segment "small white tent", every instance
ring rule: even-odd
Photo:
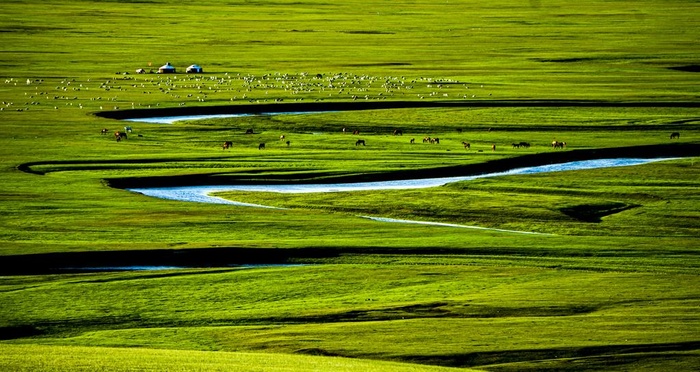
[[[186,73],[202,73],[203,71],[202,67],[196,64],[194,64],[186,68]]]
[[[175,67],[173,66],[168,62],[167,63],[159,68],[158,72],[161,73],[175,73],[176,71]]]

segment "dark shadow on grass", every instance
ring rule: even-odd
[[[233,114],[257,114],[295,112],[354,111],[363,110],[393,109],[402,108],[482,107],[700,107],[700,102],[684,101],[650,101],[620,102],[585,100],[473,100],[471,101],[378,101],[360,102],[356,101],[344,102],[309,102],[230,105],[214,106],[135,109],[98,112],[94,114],[99,117],[122,120],[127,119],[179,116]]]
[[[400,257],[443,256],[447,259],[465,257],[476,259],[483,257],[491,258],[504,257],[513,260],[535,258],[560,258],[565,256],[567,260],[589,257],[593,254],[589,251],[568,250],[564,252],[543,247],[539,249],[515,247],[463,248],[465,249],[432,247],[410,248],[376,247],[360,247],[276,248],[253,248],[220,247],[214,248],[172,249],[167,248],[129,251],[102,251],[68,252],[3,256],[0,260],[0,275],[35,275],[114,271],[122,271],[129,266],[165,266],[185,269],[192,268],[220,269],[251,265],[288,265],[332,263],[352,257],[373,257],[377,259]],[[681,255],[692,256],[698,253],[691,248],[684,250],[672,250],[660,248],[658,251],[610,250],[595,253],[595,257],[624,257],[628,258],[673,255]],[[607,271],[608,269],[592,267],[587,265],[581,267],[573,266],[566,269],[573,270],[592,270]]]
[[[690,351],[700,349],[700,341],[690,341],[686,342],[645,344],[611,345],[559,348],[514,350],[477,352],[460,354],[405,356],[398,358],[399,361],[458,368],[479,367],[491,370],[488,365],[569,358],[579,358],[603,356],[613,359],[620,355],[625,355],[626,363],[640,360],[645,358],[645,353]],[[492,370],[513,370],[504,365]],[[641,354],[635,356],[630,354]]]
[[[608,203],[606,204],[585,204],[561,208],[560,211],[568,216],[583,222],[598,223],[602,222],[602,218],[611,215],[625,211],[640,206],[638,205],[633,205],[622,203]]]

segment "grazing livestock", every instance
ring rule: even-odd
[[[493,144],[492,147],[492,151],[494,151],[495,153],[496,149],[496,144]]]
[[[247,129],[245,133],[246,134],[254,134],[254,133],[253,129]]]
[[[131,126],[125,126],[124,129],[125,132],[128,133],[132,133],[132,131],[133,131]]]
[[[287,147],[291,146],[290,145],[290,141],[288,139],[286,142]]]
[[[520,146],[520,144],[518,143],[512,143],[512,147],[515,148],[519,148]]]
[[[127,134],[123,132],[117,131],[114,134],[117,142],[121,141],[123,139],[127,139]]]
[[[355,146],[359,146],[360,144],[364,146],[366,145],[365,140],[359,139],[361,140],[357,140],[355,144]]]
[[[466,142],[462,142],[463,145],[465,149],[470,149],[470,143]]]
[[[401,136],[403,135],[403,131],[400,129],[396,129],[393,131],[393,135],[395,136],[397,135]]]
[[[260,143],[258,147],[259,150],[265,149],[265,143]]]
[[[281,134],[279,138],[281,139],[279,140],[284,140],[285,139],[285,135],[283,134],[282,135]]]
[[[109,129],[105,128],[104,127],[101,131],[102,136],[103,135],[106,135],[109,131]]]
[[[223,150],[224,150],[228,149],[232,147],[232,143],[231,141],[227,141],[225,142],[224,142],[222,146]]]
[[[520,142],[519,145],[519,147],[529,148],[530,147],[530,143],[528,142]]]
[[[566,142],[560,142],[555,140],[555,141],[552,142],[552,148],[557,149],[557,148],[561,148],[562,149],[566,147]]]
[[[358,130],[354,130],[353,133],[353,135],[359,135],[360,133],[360,131]]]
[[[410,141],[411,144],[414,144],[415,142],[415,138],[411,138]]]
[[[675,139],[673,138],[679,139],[680,137],[680,133],[678,132],[673,132],[672,134],[671,132],[670,139]]]

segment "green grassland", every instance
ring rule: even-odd
[[[434,371],[470,368],[495,371],[550,370],[696,370],[700,364],[700,158],[700,27],[698,2],[692,1],[411,1],[171,1],[22,1],[7,1],[0,16],[0,269],[0,370],[151,370]],[[227,199],[284,208],[268,209],[160,200],[122,189],[126,186],[203,182],[326,182],[444,176],[516,166],[532,160],[550,163],[602,154],[615,156],[684,157],[639,166],[479,179],[426,189],[312,194],[229,192],[217,194]],[[281,113],[296,104],[387,103],[429,103],[433,106],[221,118],[163,124],[118,121],[107,117],[132,109],[190,109],[227,105],[256,107],[277,104]],[[205,267],[161,271],[81,273],[41,269],[52,262],[79,262],[104,253],[138,265],[137,257],[203,257],[214,252],[231,259]],[[468,226],[472,228],[378,222],[363,215]],[[135,74],[135,69],[155,70],[167,61],[177,67],[179,74]],[[204,74],[184,74],[184,68],[194,62],[204,67]],[[286,264],[245,268],[225,266],[243,262]],[[128,139],[116,142],[113,132],[132,126]],[[552,150],[552,140],[568,142],[565,149]],[[440,138],[440,144],[423,143],[425,137]],[[530,148],[512,147],[512,143],[530,142]]]

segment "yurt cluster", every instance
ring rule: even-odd
[[[172,74],[176,73],[176,68],[168,62],[162,66],[158,69],[157,73],[162,74]],[[186,68],[185,73],[203,73],[202,67],[196,64],[192,64]],[[137,69],[136,72],[140,74],[146,73],[145,69]]]

